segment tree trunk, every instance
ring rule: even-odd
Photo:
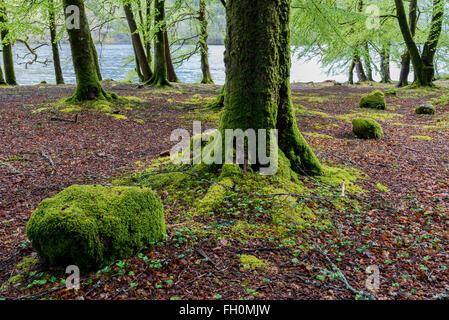
[[[0,85],[6,85],[6,83],[4,79],[2,67],[1,69],[1,65],[0,67]]]
[[[199,16],[198,17],[200,25],[200,34],[199,39],[201,54],[201,61],[202,79],[201,84],[213,84],[212,76],[210,72],[209,61],[208,54],[209,56],[208,41],[208,24],[206,10],[206,0],[200,0]]]
[[[380,54],[381,60],[381,74],[382,76],[381,83],[391,83],[390,68],[390,44],[388,44],[383,46]]]
[[[169,82],[179,82],[179,80],[176,74],[174,66],[172,60],[170,49],[168,34],[167,30],[166,29],[164,33],[165,51],[166,58],[167,72],[167,77]]]
[[[433,0],[433,10],[430,31],[426,42],[423,47],[422,58],[425,70],[424,70],[427,81],[431,83],[434,79],[435,73],[434,61],[436,52],[438,45],[439,40],[442,30],[444,11],[444,0]]]
[[[3,60],[5,72],[5,80],[8,85],[17,85],[15,76],[14,65],[11,40],[9,38],[9,31],[7,25],[7,14],[5,6],[3,0],[0,3],[0,14],[1,34],[1,38],[2,42],[1,44],[2,48]]]
[[[136,64],[140,70],[143,77],[143,82],[150,80],[153,75],[146,55],[144,47],[141,40],[140,35],[138,31],[137,24],[135,20],[131,5],[129,3],[124,5],[124,9],[126,17],[131,34],[132,42],[135,54],[137,59]]]
[[[412,35],[408,24],[403,2],[402,0],[395,0],[398,22],[411,59],[414,68],[415,74],[415,82],[417,86],[427,86],[431,85],[431,81],[428,81],[425,71],[425,66],[422,60],[420,55],[419,50],[414,40]]]
[[[374,80],[373,76],[373,72],[371,64],[372,63],[369,48],[368,43],[365,43],[364,46],[364,53],[363,55],[366,68],[367,72],[367,76],[368,80],[373,82]]]
[[[408,50],[406,50],[402,57],[401,65],[401,69],[398,86],[399,87],[408,86],[408,79],[410,71],[410,67],[411,59]],[[417,23],[417,0],[410,0],[409,15],[409,26],[412,37],[416,36],[415,35]]]
[[[56,38],[57,33],[56,26],[55,13],[54,4],[54,0],[48,0],[48,4],[49,6],[48,11],[49,17],[48,15],[49,23],[50,35],[52,50],[54,68],[55,72],[56,84],[61,85],[59,84],[64,84],[64,80],[62,70],[59,51],[58,42]]]
[[[352,58],[351,63],[349,69],[348,83],[350,84],[354,84],[354,71],[356,64],[356,60],[354,56],[353,59]]]
[[[92,40],[83,0],[63,0],[64,10],[69,6],[73,5],[79,7],[80,17],[80,29],[70,28],[67,30],[69,37],[73,62],[77,83],[77,87],[75,93],[69,101],[75,102],[98,99],[106,99],[111,100],[118,97],[117,95],[108,93],[102,87],[98,75],[92,52]],[[66,18],[69,18],[70,14],[66,12]]]
[[[226,71],[225,105],[220,123],[220,130],[223,134],[226,129],[240,129],[244,131],[248,129],[278,129],[280,153],[285,155],[290,161],[292,169],[298,173],[313,174],[321,174],[322,170],[319,162],[298,129],[291,99],[290,76],[290,10],[291,0],[226,0],[226,8],[227,30],[225,59]]]
[[[360,56],[356,55],[355,60],[356,58],[356,68],[357,74],[359,81],[360,82],[364,82],[368,81],[368,79],[365,73],[362,62],[360,58]]]
[[[101,80],[102,82],[102,76],[99,61],[97,52],[95,44],[93,40],[91,32],[90,33],[90,29],[88,35],[89,35],[89,39],[90,49],[92,57],[92,61],[94,62],[96,73],[97,71],[97,76],[100,82]]]
[[[151,67],[152,63],[152,46],[150,34],[151,30],[152,23],[151,16],[151,11],[152,1],[154,0],[146,0],[146,8],[145,31],[144,40],[146,52],[148,63]]]
[[[166,86],[170,86],[167,75],[166,53],[165,46],[165,42],[164,35],[166,27],[164,20],[165,20],[165,0],[154,0],[155,21],[155,27],[157,28],[154,47],[155,54],[154,67],[154,72],[152,78],[146,84],[161,87]]]

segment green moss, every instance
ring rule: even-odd
[[[449,94],[444,94],[440,96],[431,100],[431,103],[436,106],[448,106],[449,104]]]
[[[383,192],[388,192],[389,190],[389,188],[388,187],[381,184],[382,183],[377,183],[376,185],[377,189]]]
[[[334,187],[341,187],[345,182],[345,188],[347,192],[351,193],[355,193],[364,192],[363,188],[353,182],[362,180],[366,178],[364,174],[360,171],[356,169],[352,168],[341,168],[335,167],[323,166],[324,170],[323,176],[317,178],[317,180]]]
[[[31,242],[33,247],[44,261],[52,265],[65,265],[74,264],[83,269],[98,269],[118,259],[128,258],[138,250],[151,241],[161,241],[165,234],[165,224],[162,205],[158,197],[149,189],[133,187],[118,187],[86,186],[73,185],[52,198],[44,200],[32,215],[26,229],[27,235]]]
[[[304,133],[304,132],[301,134],[308,136],[318,138],[330,139],[334,139],[334,137],[327,135],[315,133],[314,132],[310,133]]]
[[[358,118],[353,120],[352,125],[353,123],[353,132],[358,138],[367,139],[379,139],[383,136],[383,132],[382,128],[379,123],[372,119],[362,118]]]
[[[38,262],[39,261],[37,256],[26,256],[17,264],[17,268],[22,272],[26,272],[36,266]]]
[[[14,285],[21,282],[25,279],[24,275],[20,274],[19,274],[12,277],[7,281],[0,286],[0,292],[6,291],[9,287],[9,286]]]
[[[117,120],[125,120],[129,118],[125,116],[120,114],[114,114],[106,113],[106,115],[110,116],[116,119]]]
[[[383,110],[387,108],[386,107],[385,95],[382,91],[378,90],[376,90],[363,97],[360,101],[359,107],[362,108],[379,109]]]
[[[207,214],[212,212],[220,206],[229,190],[228,188],[233,188],[234,184],[232,179],[228,177],[222,179],[216,184],[212,185],[208,190],[205,196],[196,204],[196,208],[199,214]]]
[[[240,261],[242,264],[242,270],[246,271],[250,270],[259,269],[263,269],[267,267],[268,265],[267,263],[253,255],[240,255],[239,257]]]
[[[414,139],[423,140],[427,141],[431,141],[433,139],[429,136],[422,136],[416,135],[418,136],[412,136],[409,138]]]

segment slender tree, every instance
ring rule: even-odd
[[[167,30],[166,29],[164,33],[165,51],[166,60],[167,72],[167,78],[169,82],[179,82],[179,80],[176,74],[171,55],[170,48],[169,39]]]
[[[64,84],[64,80],[62,70],[59,50],[58,43],[56,36],[57,35],[56,24],[55,11],[54,0],[48,0],[48,20],[49,24],[50,36],[52,51],[54,68],[55,72],[56,84]]]
[[[435,74],[434,59],[439,39],[441,34],[444,12],[444,0],[433,0],[433,10],[430,29],[428,37],[424,46],[422,56],[420,53],[417,45],[414,40],[408,23],[403,1],[404,0],[395,0],[398,22],[412,62],[415,73],[415,85],[420,86],[431,86]]]
[[[401,70],[398,85],[398,87],[402,87],[408,85],[408,79],[410,71],[410,66],[411,60],[410,55],[407,49],[404,53],[401,58]],[[410,0],[409,11],[409,26],[412,38],[414,37],[416,32],[416,28],[418,20],[417,17],[417,6],[418,0]]]
[[[164,36],[166,27],[165,18],[165,0],[154,0],[154,8],[155,16],[154,18],[155,28],[157,28],[154,47],[155,54],[154,65],[154,72],[152,77],[147,83],[147,84],[160,87],[166,86],[170,86],[167,76],[167,70],[165,42]]]
[[[290,53],[290,22],[291,0],[226,0],[226,8],[227,30],[225,59],[226,71],[225,104],[219,128],[222,133],[227,129],[279,129],[279,146],[282,153],[290,160],[291,168],[298,173],[309,174],[321,174],[322,170],[318,160],[298,129],[291,98],[290,77],[291,58]]]
[[[213,84],[212,77],[210,71],[209,63],[208,34],[208,24],[206,12],[206,8],[207,8],[205,0],[199,0],[199,13],[198,18],[200,25],[200,32],[199,41],[200,45],[201,61],[202,79],[201,83],[206,84]]]
[[[139,74],[141,71],[143,83],[149,81],[153,75],[151,68],[148,62],[148,58],[147,58],[143,43],[142,43],[135,18],[132,9],[131,4],[132,3],[128,2],[124,4],[124,9],[126,17],[131,34],[132,42],[134,50],[136,57],[136,64]]]
[[[106,92],[101,85],[96,66],[92,52],[92,40],[83,0],[63,0],[64,10],[67,20],[73,18],[70,11],[65,9],[70,6],[76,6],[79,10],[79,28],[73,27],[68,27],[67,30],[69,36],[69,40],[71,48],[72,57],[77,83],[77,87],[75,93],[69,101],[76,102],[88,100],[101,99],[113,100],[113,99],[117,98],[117,94]]]
[[[381,61],[381,75],[382,77],[381,82],[384,83],[391,83],[390,68],[390,44],[388,43],[382,47],[382,49],[380,53]]]
[[[9,36],[9,29],[7,24],[8,22],[6,9],[5,2],[2,0],[0,3],[0,13],[1,43],[2,48],[3,60],[5,72],[5,80],[8,85],[17,85],[15,74],[13,57],[12,46],[11,40]]]

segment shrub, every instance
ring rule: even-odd
[[[44,261],[51,265],[76,265],[82,269],[92,270],[101,268],[118,259],[126,259],[151,241],[156,242],[163,240],[165,233],[165,223],[162,203],[155,193],[149,189],[134,187],[111,187],[74,185],[57,194],[54,198],[43,200],[31,217],[26,229],[28,237],[33,247]]]
[[[352,121],[353,127],[353,131],[356,136],[363,139],[379,139],[382,137],[383,133],[382,129],[379,123],[374,120],[365,118],[357,118]]]
[[[377,109],[385,110],[386,108],[385,94],[381,91],[380,90],[376,90],[363,97],[360,101],[360,108],[364,108]]]

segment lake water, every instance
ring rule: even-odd
[[[46,65],[35,63],[26,67],[24,63],[31,58],[23,58],[27,52],[25,48],[22,44],[16,44],[14,48],[15,67],[17,80],[20,85],[31,85],[46,81],[49,83],[55,83],[54,71],[52,61],[51,46],[44,46],[38,49],[39,59],[41,61],[48,59],[50,62]],[[134,60],[126,66],[126,62],[133,56],[133,49],[131,44],[105,44],[97,46],[103,78],[119,81],[127,78],[129,74],[134,68]],[[347,81],[347,72],[337,75],[328,75],[316,58],[309,61],[300,60],[293,58],[292,63],[291,82],[318,82],[328,80],[335,80],[341,82]],[[200,57],[197,55],[175,68],[180,81],[187,83],[196,83],[201,80]],[[213,79],[216,84],[223,84],[225,80],[225,71],[223,59],[224,50],[224,46],[216,46],[210,45],[210,66]],[[63,70],[65,83],[72,84],[76,81],[70,56],[70,48],[69,44],[61,44],[61,59]],[[399,70],[396,66],[392,64],[392,78],[397,79],[399,75]],[[378,74],[375,78],[379,80]]]

